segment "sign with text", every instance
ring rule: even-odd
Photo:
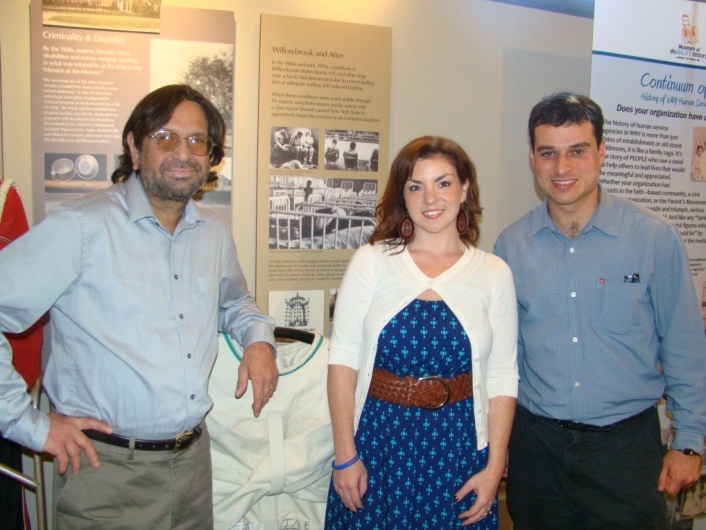
[[[641,0],[597,0],[595,5],[591,97],[601,105],[605,115],[606,160],[603,166],[601,181],[606,189],[643,205],[671,220],[679,227],[689,254],[692,272],[706,324],[706,155],[706,47],[702,48],[702,39],[706,39],[706,12],[700,3],[687,0],[648,2]]]
[[[256,291],[259,307],[276,319],[277,325],[328,333],[337,289],[353,251],[367,242],[376,225],[376,205],[385,185],[388,162],[391,50],[391,28],[270,15],[262,15],[261,37],[258,148],[257,273]]]
[[[91,191],[107,187],[122,150],[122,130],[133,108],[142,97],[158,87],[174,83],[190,84],[212,100],[225,117],[229,132],[224,161],[214,170],[218,176],[198,198],[214,209],[223,209],[223,218],[230,220],[234,38],[235,25],[232,12],[162,7],[158,17],[145,17],[143,13],[134,13],[118,7],[92,9],[77,5],[64,5],[59,12],[54,4],[46,7],[38,0],[31,4],[32,139],[33,155],[34,209],[37,222],[54,205]],[[114,31],[117,26],[127,31]]]

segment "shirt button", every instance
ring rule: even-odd
[[[192,393],[190,397],[192,399],[190,400],[194,400],[195,399],[195,395],[193,394]]]
[[[571,297],[574,298],[577,296],[576,292],[571,292]]]
[[[576,381],[574,384],[575,387],[580,387],[580,382]]]
[[[174,274],[174,279],[178,280],[179,278],[178,274]]]
[[[569,250],[571,254],[575,253],[575,248],[573,247],[572,246]]]
[[[179,318],[182,319],[184,319],[184,315],[183,314],[179,314]]]
[[[577,337],[573,337],[572,340],[572,342],[576,343],[578,342],[578,338]]]
[[[192,355],[191,353],[188,353],[187,356],[188,359],[191,359]]]

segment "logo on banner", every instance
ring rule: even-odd
[[[695,25],[691,24],[689,15],[683,13],[682,18],[681,38],[682,42],[670,50],[670,54],[676,56],[676,58],[684,61],[699,62],[706,58],[706,54],[702,53],[700,47],[696,46],[699,42],[699,28]]]
[[[699,40],[699,31],[697,26],[690,24],[689,15],[685,14],[686,15],[682,15],[682,39],[685,44],[690,45],[698,44]]]

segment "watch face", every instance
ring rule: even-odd
[[[694,450],[690,448],[687,448],[682,451],[685,455],[692,456],[700,456],[700,454]]]

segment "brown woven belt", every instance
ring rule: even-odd
[[[419,378],[408,376],[403,378],[384,370],[375,368],[373,374],[369,391],[369,396],[391,403],[428,409],[438,409],[447,404],[458,402],[472,397],[473,393],[471,372],[446,379],[436,375]]]

